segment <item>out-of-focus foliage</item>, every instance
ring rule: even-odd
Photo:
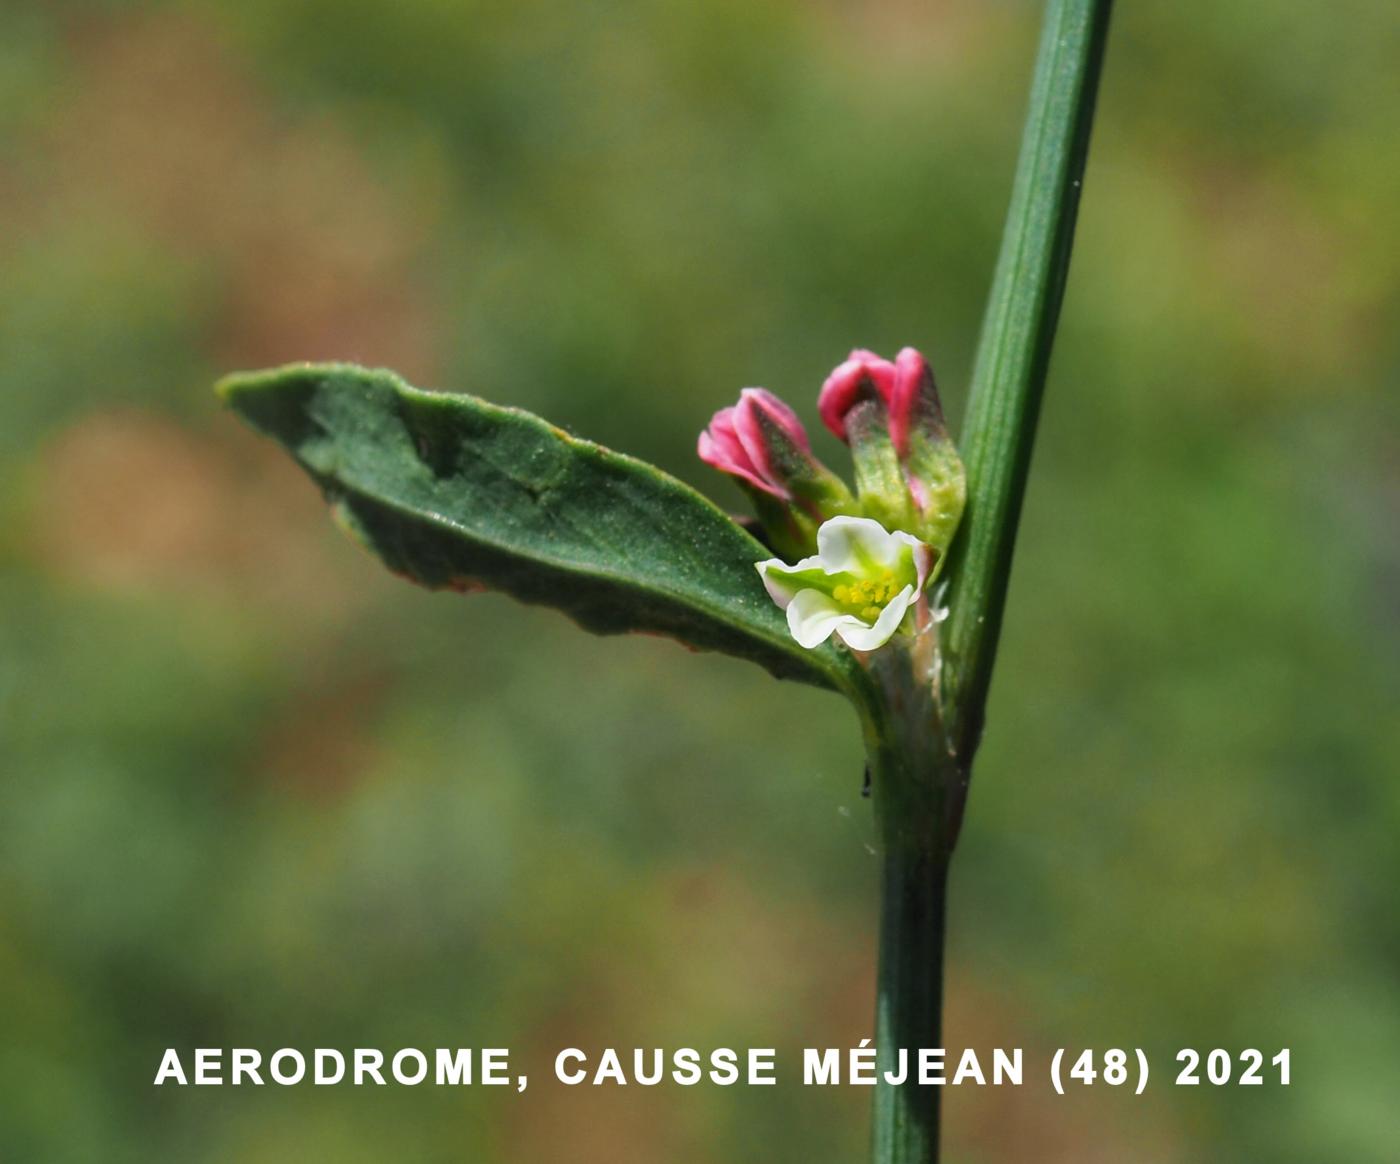
[[[220,413],[207,387],[219,372],[301,358],[348,358],[526,407],[739,501],[692,459],[694,433],[747,382],[805,401],[851,345],[931,351],[956,424],[1014,156],[1038,13],[1030,4],[448,4],[439,0],[129,3],[8,4],[0,16],[0,982],[0,1159],[56,1161],[386,1159],[761,1161],[860,1158],[868,1095],[784,1084],[774,1089],[564,1089],[548,1079],[557,1048],[701,1045],[850,1045],[871,1027],[873,870],[855,721],[836,697],[648,639],[589,639],[549,612],[410,589],[339,538],[296,469]],[[1146,1046],[1159,1069],[1149,1095],[959,1090],[947,1104],[955,1161],[1390,1161],[1399,1138],[1400,780],[1397,717],[1396,313],[1400,272],[1392,3],[1122,5],[1110,47],[1073,273],[1025,515],[986,740],[955,877],[949,1045]],[[439,1046],[509,1045],[532,1079],[530,1091],[151,1088],[164,1046]],[[1294,1048],[1292,1088],[1172,1090],[1166,1069],[1177,1046]]]

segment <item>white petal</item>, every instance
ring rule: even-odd
[[[851,620],[854,625],[840,625],[833,628],[847,645],[856,650],[871,651],[885,644],[896,631],[917,594],[915,587],[911,585],[906,587],[889,602],[872,626],[855,619]]]
[[[787,608],[788,626],[795,640],[804,648],[813,649],[827,640],[835,630],[844,638],[846,628],[864,628],[864,624],[854,616],[846,613],[829,597],[819,591],[809,588],[799,592]]]
[[[928,580],[935,561],[935,554],[931,547],[905,531],[895,531],[891,537],[901,544],[901,554],[905,549],[912,551],[917,579],[916,584],[918,592],[922,591]]]
[[[810,556],[790,566],[778,558],[761,561],[755,564],[765,587],[770,596],[780,609],[785,609],[802,588],[799,583],[789,581],[770,572],[774,567],[787,572],[817,568],[824,568],[824,564],[818,556]]]
[[[848,571],[861,576],[869,572],[869,560],[884,569],[894,569],[903,550],[903,543],[890,533],[878,522],[869,518],[838,516],[825,521],[817,531],[818,556],[827,572]]]

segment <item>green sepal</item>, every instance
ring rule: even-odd
[[[861,514],[874,519],[890,530],[900,529],[917,534],[914,524],[916,516],[897,452],[890,436],[888,414],[885,402],[867,381],[845,418],[846,431],[851,450]]]
[[[966,477],[963,465],[947,427],[932,371],[925,365],[924,375],[911,409],[904,468],[908,481],[917,481],[922,494],[916,501],[918,528],[912,531],[937,551],[940,566],[956,532],[966,502]]]
[[[917,526],[911,531],[937,551],[940,566],[956,533],[966,503],[966,479],[963,464],[951,439],[947,438],[945,430],[943,439],[927,438],[919,434],[911,436],[909,457],[906,463],[909,474],[920,481],[924,494],[918,513]]]
[[[766,539],[777,553],[784,558],[800,558],[815,552],[816,532],[821,520],[794,504],[758,488],[740,479],[738,484],[749,497]]]
[[[844,481],[816,458],[810,450],[797,443],[784,428],[773,420],[763,408],[753,410],[774,476],[792,496],[796,505],[819,522],[830,517],[853,512],[855,507],[854,499]]]

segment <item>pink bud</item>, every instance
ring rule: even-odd
[[[696,452],[702,461],[721,471],[740,478],[760,489],[781,496],[779,492],[762,479],[738,437],[734,421],[736,407],[727,407],[716,412],[708,428],[700,434]]]
[[[902,458],[908,455],[910,426],[913,420],[920,394],[927,386],[932,391],[932,378],[926,360],[915,348],[905,346],[896,357],[893,387],[887,402],[890,419],[890,435],[898,455]]]
[[[906,346],[892,363],[867,350],[858,349],[829,376],[821,390],[818,406],[824,423],[840,440],[847,441],[845,417],[855,403],[862,385],[868,381],[884,401],[889,420],[889,433],[898,455],[907,455],[910,426],[920,394],[929,376],[927,361],[916,349]]]
[[[894,390],[896,377],[896,365],[867,350],[855,349],[848,359],[836,368],[826,380],[819,396],[818,407],[821,418],[831,432],[841,440],[846,441],[845,417],[855,402],[862,385],[868,380],[888,405]]]
[[[810,455],[810,445],[806,432],[793,410],[775,395],[761,388],[745,388],[736,406],[719,410],[714,416],[708,429],[700,435],[697,451],[701,460],[720,470],[745,480],[755,487],[782,499],[792,497],[786,482],[790,468],[779,464],[774,455],[773,442],[765,427],[776,429],[797,449]]]

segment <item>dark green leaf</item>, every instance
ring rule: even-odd
[[[834,644],[808,652],[793,642],[782,615],[765,593],[753,564],[770,553],[699,493],[645,463],[578,439],[524,411],[497,406],[470,396],[420,391],[390,373],[335,365],[302,365],[228,377],[219,384],[219,393],[248,423],[284,446],[322,488],[342,524],[392,570],[431,588],[502,590],[523,601],[554,606],[594,633],[650,632],[758,662],[774,674],[857,694],[865,675],[854,658]]]

